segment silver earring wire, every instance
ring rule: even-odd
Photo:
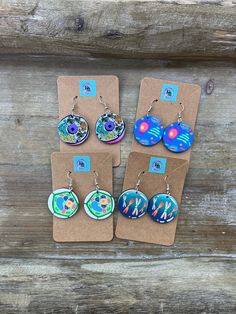
[[[72,107],[71,114],[73,117],[74,115],[75,108],[78,103],[78,99],[79,97],[78,96],[74,96],[73,99]]]
[[[108,104],[103,100],[102,96],[99,96],[98,98],[100,105],[101,103],[104,107],[106,112],[109,112],[110,110]]]
[[[158,102],[158,99],[154,99],[150,104],[148,111],[147,109],[147,114],[145,115],[149,116],[149,114],[151,111],[153,107],[153,104],[156,102]]]
[[[142,177],[145,173],[145,171],[141,171],[138,175],[137,179],[138,179],[135,187],[136,193],[137,194],[139,190],[139,188],[141,181],[141,175]]]
[[[72,190],[73,188],[73,181],[71,175],[71,171],[68,171],[67,174],[68,186],[69,190]]]
[[[170,195],[170,186],[168,182],[167,181],[168,176],[167,174],[164,178],[163,176],[163,179],[166,185],[166,194],[169,195]]]
[[[99,186],[97,179],[98,178],[98,174],[94,169],[93,173],[94,179],[94,184],[96,188],[97,193],[98,192],[100,187]]]
[[[180,102],[179,105],[181,106],[181,110],[178,114],[178,123],[182,122],[182,112],[183,112],[185,108],[183,104]]]

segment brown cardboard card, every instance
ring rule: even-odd
[[[57,81],[58,87],[59,115],[59,120],[71,113],[72,105],[72,101],[75,96],[78,96],[78,103],[75,109],[74,113],[83,117],[88,121],[90,131],[89,136],[85,142],[77,146],[72,146],[60,141],[60,152],[72,152],[76,154],[91,152],[106,152],[112,154],[113,162],[114,167],[120,165],[120,143],[110,145],[102,142],[98,139],[95,133],[95,124],[100,115],[105,114],[104,106],[98,101],[98,97],[102,96],[103,100],[108,103],[111,111],[118,114],[119,112],[119,82],[118,77],[112,75],[106,76],[60,76]],[[86,91],[90,88],[90,92]]]
[[[88,154],[62,153],[56,152],[51,155],[52,179],[52,189],[54,190],[68,186],[67,177],[66,175],[69,170],[72,172],[71,176],[73,180],[73,190],[79,198],[79,210],[75,215],[67,219],[61,219],[53,216],[53,239],[58,242],[74,242],[107,241],[111,241],[113,237],[113,215],[103,220],[95,220],[89,217],[85,212],[83,207],[84,199],[91,191],[95,190],[93,174],[94,169],[98,174],[98,181],[100,188],[107,191],[112,195],[112,155],[105,153],[92,153]],[[90,157],[90,171],[86,172],[75,172],[74,163],[75,158],[82,157],[86,156]]]
[[[194,131],[200,98],[201,90],[200,85],[169,81],[146,77],[141,81],[139,98],[136,116],[136,120],[146,115],[151,102],[155,99],[158,99],[158,102],[154,104],[150,114],[159,117],[163,124],[164,128],[177,120],[177,116],[181,109],[179,103],[181,102],[184,106],[184,110],[182,114],[183,122],[188,123]],[[191,148],[182,153],[174,153],[166,149],[162,141],[161,141],[156,145],[147,147],[140,144],[133,137],[132,144],[132,151],[136,151],[146,153],[157,155],[163,155],[163,156],[179,158],[189,161],[190,159]],[[170,95],[167,93],[170,92]]]
[[[180,209],[183,188],[188,165],[186,160],[162,156],[155,156],[147,154],[135,152],[131,152],[129,156],[123,185],[123,191],[134,188],[137,182],[137,177],[140,171],[146,171],[142,178],[139,190],[143,192],[149,199],[155,194],[162,193],[166,193],[166,186],[162,176],[168,175],[168,182],[170,185],[170,190],[171,194],[177,201]],[[177,217],[169,223],[163,224],[158,223],[152,220],[148,213],[138,219],[130,219],[125,217],[119,212],[115,233],[118,238],[138,241],[143,242],[159,244],[168,246],[174,244],[177,222]],[[152,158],[165,162],[165,170],[164,174],[150,172],[150,167],[153,159]]]

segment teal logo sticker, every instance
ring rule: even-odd
[[[149,172],[153,173],[164,174],[166,169],[166,158],[152,157],[150,159],[149,168]]]
[[[167,84],[163,84],[162,89],[160,100],[175,102],[176,102],[178,93],[178,87],[177,85]]]
[[[96,96],[96,81],[94,80],[81,80],[80,83],[80,96],[92,97]]]
[[[89,172],[90,170],[90,157],[88,156],[74,156],[74,172]]]

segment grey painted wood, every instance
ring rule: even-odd
[[[236,10],[235,1],[223,0],[210,1],[206,0],[191,1],[179,0],[174,1],[164,0],[158,1],[132,0],[126,1],[108,0],[104,1],[70,0],[53,1],[45,0],[9,0],[0,2],[0,53],[25,53],[91,56],[100,56],[142,58],[222,58],[235,58],[236,44],[235,38],[236,16]]]
[[[54,260],[22,259],[16,260],[2,259],[0,266],[0,270],[3,279],[0,283],[0,311],[4,314],[7,310],[11,313],[141,313],[174,313],[178,314],[217,313],[235,313],[235,307],[236,289],[235,285],[236,275],[232,270],[235,266],[234,262],[226,258],[186,258],[169,260],[118,261],[114,260],[110,261],[104,260],[91,261],[83,260],[79,261],[73,260]]]
[[[0,192],[0,313],[86,313],[103,312],[128,313],[234,313],[236,302],[235,289],[236,215],[236,206],[235,179],[236,175],[235,126],[236,69],[234,62],[186,62],[176,61],[93,59],[71,57],[0,56]],[[120,194],[127,157],[129,153],[140,80],[145,76],[196,83],[201,85],[203,90],[196,129],[196,139],[192,153],[190,167],[185,186],[175,245],[168,247],[115,239],[109,243],[81,243],[59,244],[52,241],[52,221],[47,209],[47,198],[51,190],[50,163],[50,153],[59,150],[59,142],[56,131],[58,113],[56,80],[58,75],[85,75],[87,74],[116,74],[120,79],[121,112],[127,122],[128,128],[127,135],[122,143],[122,162],[120,167],[114,170],[115,198]],[[209,79],[214,80],[214,89],[211,95],[207,95],[204,90]]]

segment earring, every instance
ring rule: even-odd
[[[134,127],[134,136],[136,140],[136,141],[145,146],[152,146],[156,144],[162,139],[163,133],[163,125],[158,117],[150,115],[149,114],[153,107],[153,103],[158,102],[158,99],[154,99],[151,103],[148,110],[147,109],[147,114],[136,121]]]
[[[137,184],[136,185],[134,189],[130,189],[125,191],[119,196],[118,203],[118,208],[122,215],[126,216],[125,217],[133,219],[142,217],[146,212],[147,211],[148,203],[148,199],[145,194],[140,191],[139,192],[139,187],[141,180],[141,175],[144,175],[145,171],[141,171],[138,176]]]
[[[125,124],[121,116],[111,112],[107,104],[103,101],[102,96],[99,96],[99,102],[104,105],[105,110],[105,114],[101,115],[96,122],[95,128],[96,132],[96,134],[99,140],[107,144],[114,144],[120,141],[121,141],[125,134]]]
[[[75,107],[77,103],[78,99],[78,95],[73,98],[73,104],[71,113],[60,120],[57,128],[59,136],[61,140],[62,141],[70,145],[75,146],[82,144],[88,137],[89,133],[89,127],[87,122],[83,117],[74,114]]]
[[[52,192],[49,197],[48,200],[48,207],[51,213],[55,216],[59,218],[69,218],[73,216],[77,211],[79,207],[79,201],[77,196],[73,191],[71,173],[71,171],[68,171],[67,175],[68,183],[68,188],[64,188],[58,189]]]
[[[166,184],[166,194],[156,194],[150,199],[148,207],[148,212],[150,216],[155,222],[164,223],[168,223],[175,219],[175,218],[178,214],[179,209],[178,208],[178,204],[174,197],[170,195],[170,189],[169,185],[167,181],[168,176],[164,176],[164,180]]]
[[[184,111],[184,107],[182,103],[179,103],[180,107],[181,105],[181,110],[178,114],[178,120],[165,128],[163,136],[163,141],[166,148],[171,151],[175,153],[180,153],[185,151],[189,149],[191,146],[193,142],[194,138],[194,133],[190,126],[182,121],[182,112]]]
[[[106,191],[100,189],[97,179],[99,174],[95,171],[93,171],[95,190],[91,191],[86,197],[84,201],[84,209],[88,216],[89,216],[94,219],[98,219],[99,220],[107,218],[113,213],[115,205],[114,199],[110,193]]]

